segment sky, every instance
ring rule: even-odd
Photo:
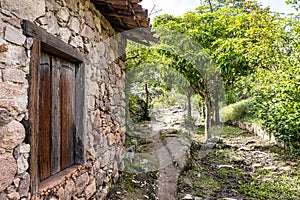
[[[171,14],[176,16],[181,15],[185,12],[194,10],[195,8],[199,6],[200,2],[200,0],[143,0],[141,4],[144,8],[148,9],[149,14],[150,14],[153,7],[155,6],[155,10],[160,12],[158,12],[153,14],[149,17],[153,18],[153,16],[163,14]],[[269,6],[272,11],[284,13],[290,13],[295,11],[290,7],[285,4],[285,0],[257,0],[262,3],[264,7]]]

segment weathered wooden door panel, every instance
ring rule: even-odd
[[[60,66],[61,64],[60,59],[51,57],[51,62],[52,84],[52,111],[51,115],[52,121],[52,125],[51,146],[51,175],[55,174],[61,170],[60,159],[61,161],[61,153],[60,155],[61,148],[60,143],[61,145],[61,117],[60,112],[61,108],[60,103],[61,94],[60,83],[61,79],[60,78]]]
[[[39,97],[40,101],[39,108],[40,113],[39,114],[40,117],[39,122],[39,143],[38,148],[40,153],[39,156],[39,175],[40,181],[50,176],[51,157],[51,146],[50,142],[51,132],[51,81],[50,60],[49,56],[43,54],[41,58],[40,75],[40,86]]]
[[[73,69],[68,67],[69,66],[63,66],[61,69],[61,125],[61,165],[62,169],[68,167],[74,163],[74,120],[73,116],[74,102],[74,80],[75,82],[74,76],[75,72],[73,67]]]

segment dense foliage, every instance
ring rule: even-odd
[[[262,121],[264,126],[268,128],[270,132],[273,132],[278,139],[285,142],[292,151],[296,148],[300,149],[300,70],[299,66],[290,66],[279,70],[275,72],[264,70],[263,69],[258,73],[256,78],[258,82],[253,88],[253,103],[256,110],[256,114]]]

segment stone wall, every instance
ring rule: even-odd
[[[109,23],[99,12],[89,0],[1,0],[0,5],[0,164],[0,199],[72,199],[87,199],[91,198],[102,199],[107,195],[111,184],[118,178],[118,168],[121,164],[122,155],[124,151],[125,133],[125,96],[124,91],[125,67],[123,62],[117,56],[112,45],[118,48],[123,47],[124,43],[119,44],[118,41],[104,42],[115,33]],[[63,181],[36,194],[30,194],[30,174],[29,170],[30,142],[28,135],[28,121],[30,117],[28,112],[29,86],[30,50],[28,40],[22,33],[21,23],[22,19],[30,20],[65,42],[78,49],[86,55],[86,63],[85,61],[87,86],[86,107],[87,112],[86,131],[87,153],[86,164],[75,169],[65,177]]]

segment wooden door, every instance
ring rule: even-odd
[[[40,73],[39,112],[40,110],[39,117],[38,154],[39,174],[39,179],[43,180],[56,173],[74,164],[74,116],[75,94],[75,71],[76,65],[72,63],[45,53],[42,53],[40,63]]]

